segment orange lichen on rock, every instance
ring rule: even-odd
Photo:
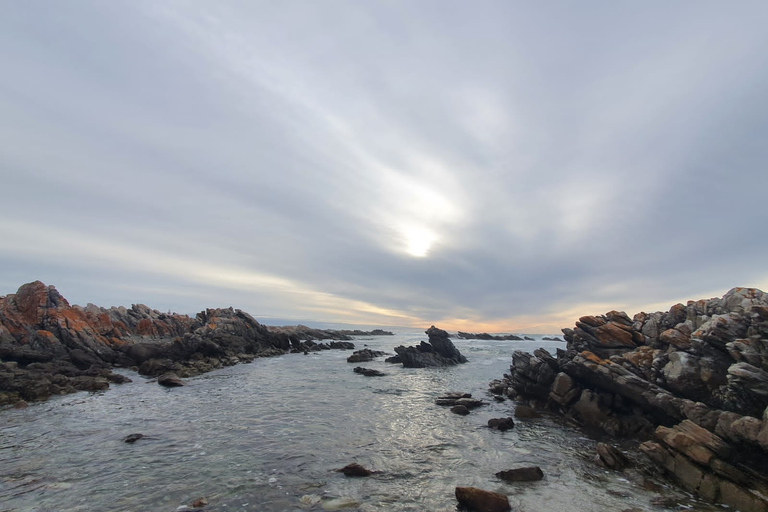
[[[582,351],[580,355],[586,359],[597,364],[601,365],[605,365],[609,363],[609,361],[600,358],[592,352],[588,351]]]

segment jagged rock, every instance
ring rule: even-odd
[[[501,471],[494,474],[500,479],[511,482],[530,481],[537,481],[543,479],[544,475],[542,470],[539,467],[534,466],[530,467],[525,467]]]
[[[459,352],[450,340],[447,332],[433,326],[425,332],[429,338],[428,342],[422,341],[419,346],[413,346],[409,347],[399,346],[394,349],[397,354],[396,358],[388,358],[386,362],[395,362],[402,363],[404,367],[416,368],[449,366],[468,362],[466,358]]]
[[[622,470],[629,466],[630,463],[628,458],[621,451],[614,447],[605,443],[599,442],[596,447],[597,453],[595,461],[599,466],[610,469],[618,470]]]
[[[127,436],[122,440],[126,443],[131,444],[132,444],[141,439],[145,437],[143,434],[139,433],[135,433]]]
[[[515,351],[509,374],[494,387],[520,399],[528,399],[565,415],[568,420],[616,435],[645,438],[654,431],[658,442],[649,441],[640,446],[648,456],[672,475],[683,488],[709,500],[751,510],[767,510],[768,476],[760,460],[768,454],[768,312],[768,296],[759,290],[735,287],[722,297],[673,305],[667,312],[638,313],[630,320],[625,313],[613,311],[600,316],[582,316],[573,329],[562,329],[567,343],[565,350],[558,350],[556,360],[542,350],[529,354]],[[607,466],[616,465],[619,456],[601,444],[598,461]]]
[[[370,349],[362,349],[355,352],[347,358],[347,362],[353,363],[364,362],[368,362],[378,357],[385,355],[385,352],[379,351],[374,351]]]
[[[476,512],[509,512],[511,509],[507,496],[501,494],[472,487],[456,487],[455,492],[456,498],[460,505]]]

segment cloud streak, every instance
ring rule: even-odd
[[[768,121],[768,38],[760,24],[768,10],[762,3],[622,6],[543,6],[488,2],[478,7],[460,2],[301,2],[269,3],[141,2],[83,2],[64,8],[14,4],[0,23],[0,58],[6,77],[0,85],[0,231],[0,293],[11,293],[20,283],[40,278],[74,301],[141,302],[191,313],[209,305],[232,304],[256,315],[375,324],[482,326],[487,329],[557,331],[579,315],[616,307],[632,313],[656,304],[724,293],[730,286],[766,284],[764,227]]]

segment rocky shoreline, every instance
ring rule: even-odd
[[[194,317],[160,312],[140,304],[124,307],[72,306],[55,288],[37,281],[21,286],[17,292],[0,298],[0,406],[45,400],[54,395],[83,391],[96,391],[108,388],[110,384],[130,381],[125,377],[111,370],[115,368],[133,368],[143,375],[155,377],[171,372],[181,377],[194,376],[222,367],[251,361],[255,358],[294,353],[305,353],[334,349],[354,350],[353,336],[391,335],[386,331],[344,331],[313,329],[305,326],[285,327],[268,327],[259,323],[249,314],[234,308],[207,309]]]
[[[531,354],[516,350],[509,374],[491,384],[491,391],[537,408],[554,412],[573,424],[614,437],[634,439],[638,448],[684,489],[712,502],[721,503],[745,512],[768,511],[768,311],[768,295],[757,289],[733,288],[724,297],[673,305],[668,312],[639,313],[630,319],[624,312],[612,311],[604,315],[581,317],[573,329],[562,329],[567,345],[553,356],[541,348]]]

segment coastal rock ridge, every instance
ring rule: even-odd
[[[581,317],[573,328],[563,329],[567,349],[558,349],[555,357],[541,348],[531,353],[515,351],[509,374],[491,384],[491,391],[558,413],[572,422],[619,437],[627,437],[642,441],[639,449],[669,474],[681,487],[706,499],[748,512],[768,510],[768,410],[768,295],[755,288],[733,288],[722,297],[673,305],[667,312],[639,313],[631,318],[623,312],[611,311],[603,315]]]

